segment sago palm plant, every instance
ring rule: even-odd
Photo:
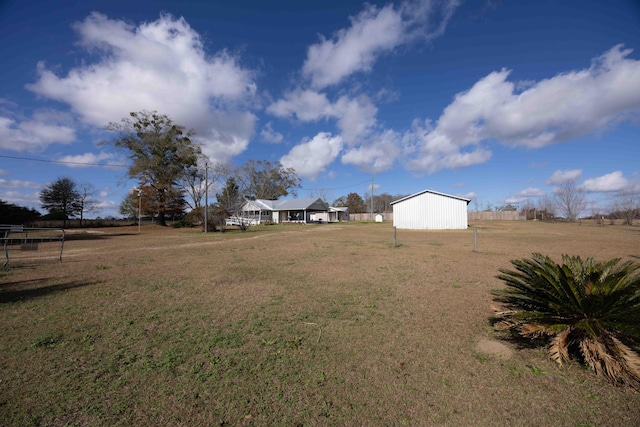
[[[525,337],[533,338],[544,337],[549,339],[549,353],[551,358],[561,364],[572,355],[578,356],[598,374],[618,384],[627,384],[640,390],[640,276],[637,272],[640,266],[631,262],[620,263],[620,258],[605,262],[598,262],[590,258],[584,260],[577,256],[562,255],[563,264],[557,264],[548,257],[535,252],[531,259],[514,260],[515,271],[502,269],[497,277],[506,283],[507,288],[494,291],[494,300],[500,304],[496,309],[497,327],[514,331]]]

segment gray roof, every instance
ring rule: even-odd
[[[302,199],[282,200],[270,200],[258,199],[247,202],[250,203],[262,210],[281,211],[302,210],[326,211],[329,209],[328,205],[318,198],[300,198]]]

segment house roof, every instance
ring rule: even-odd
[[[329,208],[327,204],[318,198],[300,198],[302,199],[280,200],[269,200],[259,199],[248,201],[246,202],[262,210],[280,211],[301,210],[308,210],[327,211]]]
[[[470,203],[471,199],[469,199],[458,196],[451,195],[431,190],[427,189],[413,194],[392,202],[389,204],[392,205],[398,203],[417,196],[421,195],[425,193],[430,193],[442,196],[456,199],[464,201],[468,204]]]

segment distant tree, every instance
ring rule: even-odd
[[[214,186],[219,186],[230,173],[230,166],[226,163],[215,163],[211,165],[204,156],[200,156],[197,164],[187,168],[186,173],[178,182],[179,187],[191,198],[186,200],[188,207],[192,210],[197,210],[203,206],[203,200],[208,191]]]
[[[390,203],[394,200],[393,196],[387,193],[381,193],[383,194],[373,196],[373,211],[380,213],[390,212],[392,211]],[[370,197],[367,197],[364,201],[367,210],[369,211],[371,210],[372,202]]]
[[[574,181],[566,181],[557,187],[554,194],[556,205],[557,203],[558,208],[565,218],[570,221],[575,221],[584,210],[586,206],[586,203],[584,191],[579,187],[578,187]]]
[[[78,189],[79,198],[78,200],[80,220],[80,223],[82,226],[85,213],[94,212],[98,209],[98,203],[95,199],[95,189],[92,184],[86,182],[79,184]]]
[[[300,187],[301,181],[293,168],[284,168],[280,162],[272,163],[268,161],[259,161],[249,160],[235,172],[235,179],[243,197],[252,200],[258,199],[275,200],[290,195],[297,196],[296,189]]]
[[[555,219],[556,213],[556,206],[554,200],[550,197],[546,195],[538,199],[537,206],[538,211],[540,218],[544,221],[551,221]]]
[[[345,196],[341,196],[339,197],[333,201],[332,206],[337,207],[346,207],[347,205],[347,197]]]
[[[224,208],[227,212],[232,213],[237,213],[244,200],[240,192],[240,189],[237,183],[235,178],[232,176],[227,179],[225,186],[220,192],[216,194],[216,198],[220,207]]]
[[[59,178],[54,182],[44,187],[40,193],[40,199],[42,208],[48,211],[51,216],[59,216],[63,221],[63,227],[67,226],[67,220],[75,216],[81,212],[81,196],[77,188],[77,184],[71,178],[66,177]]]
[[[640,218],[640,190],[633,188],[629,188],[617,194],[612,208],[612,212],[615,218],[623,219],[626,225],[633,225],[634,220]]]
[[[16,224],[14,225],[22,224],[22,225],[31,223],[36,220],[41,216],[39,212],[34,209],[19,206],[0,200],[0,218],[2,218],[1,222],[5,224]]]
[[[327,201],[328,203],[329,197],[329,191],[323,188],[316,188],[318,189],[314,189],[309,192],[309,197],[317,199],[321,199],[323,201]]]
[[[127,218],[132,219],[136,219],[143,214],[141,207],[141,199],[139,199],[138,192],[134,191],[126,195],[119,207],[119,213]]]
[[[511,203],[508,203],[504,205],[498,208],[499,211],[518,211],[518,206]]]
[[[177,193],[182,191],[178,186],[178,181],[186,176],[191,168],[196,165],[201,155],[201,149],[192,142],[191,138],[194,134],[192,130],[186,131],[184,127],[176,124],[167,116],[156,112],[141,111],[130,113],[130,117],[124,119],[119,123],[110,123],[106,126],[106,130],[116,133],[117,138],[109,143],[116,147],[128,150],[132,163],[128,172],[128,177],[139,180],[141,187],[149,187],[153,193],[150,198],[154,203],[154,209],[157,209],[159,225],[166,226],[165,216],[173,212],[176,207]]]
[[[349,193],[346,197],[346,201],[345,206],[348,207],[350,213],[363,213],[367,212],[367,208],[364,201],[361,196],[356,193]]]

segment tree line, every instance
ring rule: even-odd
[[[240,167],[233,167],[222,163],[210,165],[200,146],[193,142],[194,131],[176,124],[166,115],[155,112],[142,111],[132,113],[118,123],[110,123],[104,128],[115,135],[114,139],[100,143],[124,150],[131,162],[126,175],[137,182],[135,190],[126,196],[120,205],[120,213],[132,218],[150,215],[154,217],[159,225],[165,226],[168,217],[182,218],[189,209],[191,217],[204,222],[204,208],[202,200],[214,184],[223,189],[215,195],[216,200],[210,211],[225,214],[235,212],[246,199],[264,199],[275,200],[286,195],[295,195],[301,181],[293,168],[285,168],[278,162],[250,160]],[[79,217],[82,223],[85,214],[96,210],[98,206],[93,187],[89,184],[75,182],[71,177],[61,177],[42,188],[40,195],[41,207],[48,212],[47,219],[62,219],[65,227],[68,219]],[[21,218],[32,218],[36,212],[21,212]],[[18,218],[2,215],[2,217],[14,221]]]
[[[131,162],[126,175],[137,182],[135,190],[127,195],[120,205],[120,213],[130,218],[152,215],[159,225],[166,225],[167,217],[182,218],[188,210],[190,217],[198,222],[204,222],[205,210],[203,200],[213,187],[220,189],[215,194],[215,203],[209,205],[212,217],[205,220],[215,222],[237,211],[245,200],[265,199],[274,200],[290,195],[296,196],[302,182],[293,168],[285,168],[278,162],[249,160],[242,166],[234,167],[226,163],[210,164],[202,149],[193,141],[194,131],[176,124],[166,115],[155,112],[133,112],[117,123],[111,122],[104,128],[115,135],[114,139],[100,143],[125,151]],[[48,211],[47,218],[64,220],[79,217],[82,223],[85,214],[99,209],[93,186],[87,183],[77,183],[69,177],[62,177],[44,187],[40,194],[41,207]],[[586,204],[585,192],[573,182],[567,182],[557,188],[553,196],[540,198],[537,207],[528,203],[521,209],[525,215],[543,219],[554,219],[558,209],[564,218],[573,221],[584,211]],[[347,207],[350,213],[391,213],[391,202],[407,196],[384,193],[363,198],[359,194],[352,192],[333,201],[333,207]],[[637,192],[621,192],[611,211],[629,225],[640,216],[640,198]],[[34,212],[21,211],[19,207],[2,202],[0,214],[4,222],[13,222],[20,218],[33,218]],[[518,209],[508,204],[504,209]]]

